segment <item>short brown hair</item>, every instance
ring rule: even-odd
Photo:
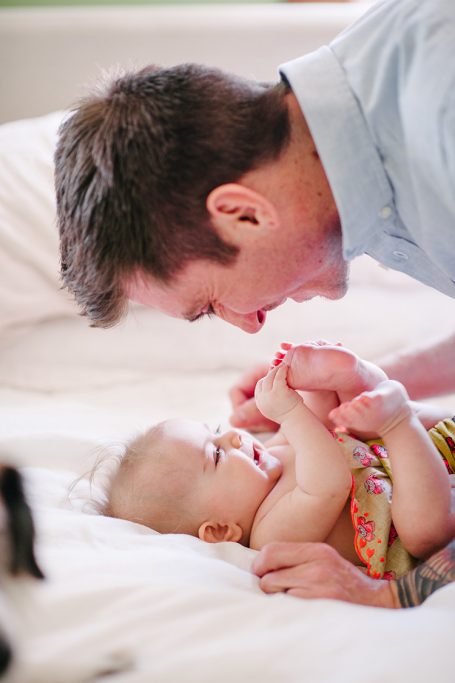
[[[115,78],[99,92],[83,100],[61,126],[55,157],[55,176],[61,256],[61,273],[64,284],[74,295],[84,314],[97,326],[109,327],[119,321],[127,307],[124,280],[139,270],[166,284],[191,260],[202,259],[228,264],[235,260],[238,249],[222,240],[212,227],[205,203],[210,191],[223,183],[236,181],[248,171],[278,156],[289,140],[289,120],[284,95],[288,87],[283,82],[273,85],[256,83],[207,67],[188,64],[162,69],[153,66]]]

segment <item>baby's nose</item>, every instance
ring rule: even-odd
[[[231,434],[231,443],[234,448],[240,448],[242,444],[242,439],[241,435],[238,432],[234,431]]]

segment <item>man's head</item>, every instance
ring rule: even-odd
[[[261,443],[245,432],[233,429],[224,432],[214,431],[204,424],[190,420],[176,419],[163,422],[137,438],[130,444],[108,489],[105,514],[141,523],[163,533],[186,533],[210,542],[237,541],[247,544],[256,512],[281,475],[281,462],[265,450]]]
[[[210,193],[219,186],[235,182],[249,171],[277,158],[289,140],[289,120],[284,96],[287,89],[284,84],[269,86],[248,81],[198,65],[181,65],[167,69],[149,68],[114,79],[104,90],[86,99],[62,125],[55,157],[58,219],[61,239],[61,261],[63,282],[74,294],[83,311],[96,325],[107,326],[116,323],[125,311],[127,300],[125,285],[139,274],[149,277],[159,285],[166,286],[190,263],[197,260],[226,266],[235,262],[239,248],[214,230],[207,204]],[[256,220],[246,213],[245,220]]]

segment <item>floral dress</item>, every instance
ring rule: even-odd
[[[406,573],[419,562],[408,553],[401,542],[393,525],[391,514],[391,505],[393,485],[392,471],[386,448],[380,440],[373,440],[365,443],[348,434],[337,432],[333,433],[348,460],[352,473],[353,482],[351,493],[351,516],[355,534],[355,549],[361,562],[366,568],[367,574],[374,578],[395,579]],[[455,418],[447,418],[429,430],[429,434],[444,461],[449,473],[455,473]]]

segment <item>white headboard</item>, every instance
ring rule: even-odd
[[[0,122],[35,116],[70,106],[99,75],[105,69],[114,65],[139,66],[152,62],[165,65],[191,61],[213,65],[259,80],[276,80],[278,64],[312,50],[327,42],[364,12],[370,2],[341,3],[239,5],[84,7],[0,9]]]

